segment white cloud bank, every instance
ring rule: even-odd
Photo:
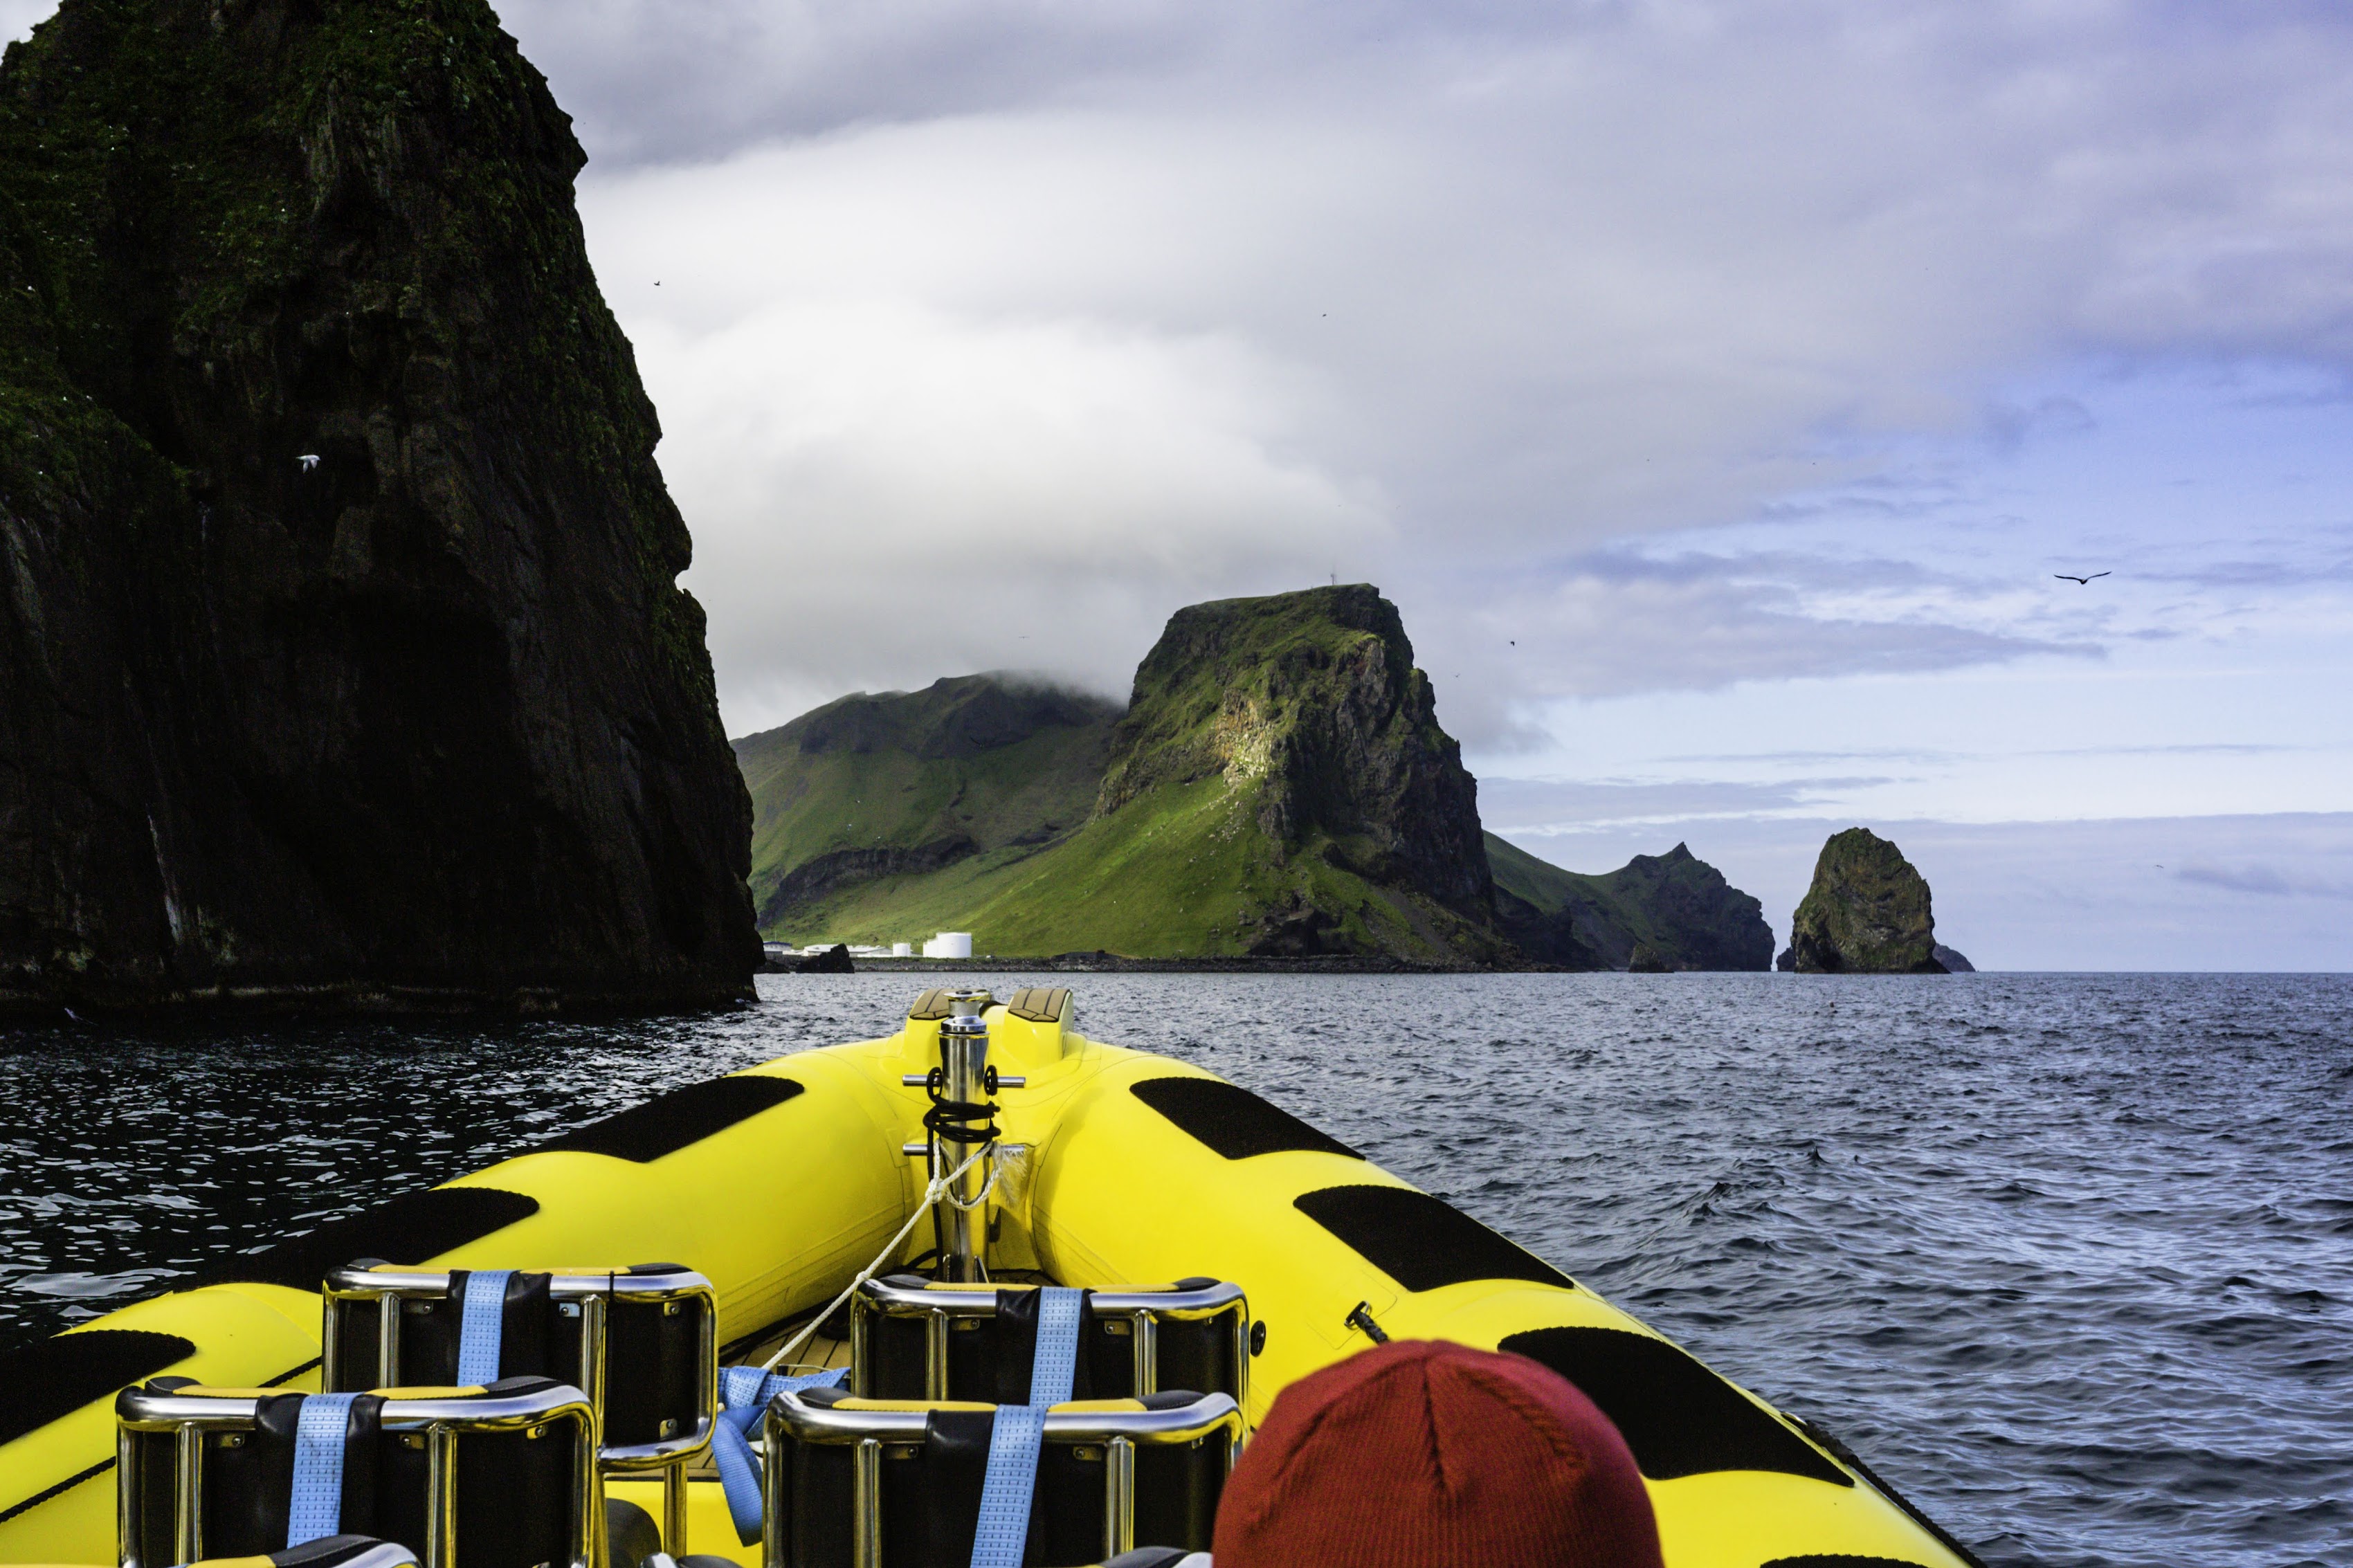
[[[2353,259],[2352,19],[2316,5],[2241,9],[2089,4],[1646,4],[1370,11],[1298,5],[546,5],[507,9],[600,154],[583,188],[593,247],[670,432],[661,457],[694,531],[731,724],[743,730],[849,685],[909,684],[951,669],[1018,663],[1116,689],[1169,609],[1199,596],[1370,577],[1400,600],[1430,662],[1463,667],[1483,698],[1455,719],[1474,738],[1504,732],[1515,700],[1795,674],[1952,666],[2047,651],[2049,634],[1944,605],[1882,602],[1858,615],[1846,584],[1758,598],[1649,574],[1596,574],[1593,552],[1651,532],[1756,518],[1788,495],[1873,475],[1922,436],[2003,453],[2090,424],[2082,405],[2004,405],[2010,384],[2059,364],[2251,357],[2343,368],[2353,330],[2341,281]],[[984,603],[955,614],[921,595],[959,581]],[[1535,657],[1489,652],[1504,608]],[[1884,527],[1885,555],[1910,549],[1900,518]]]

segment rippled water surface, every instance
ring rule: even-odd
[[[1981,976],[1537,975],[1461,977],[1075,976],[1085,1030],[1198,1062],[1267,1095],[1525,1244],[1761,1394],[1830,1427],[1993,1565],[2353,1563],[2353,976]],[[807,1047],[891,1031],[919,977],[764,977],[759,1007],[680,1020],[498,1027],[347,1026],[137,1037],[37,1030],[0,1034],[0,1349],[121,1304],[212,1259],[465,1171],[666,1087]]]

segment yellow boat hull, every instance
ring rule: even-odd
[[[1018,1017],[991,1009],[992,1062],[1028,1084],[1001,1093],[1000,1137],[1031,1150],[1027,1182],[1002,1185],[992,1215],[992,1258],[1002,1268],[1039,1268],[1070,1285],[1105,1286],[1208,1275],[1241,1283],[1264,1341],[1250,1366],[1245,1416],[1254,1426],[1284,1385],[1367,1346],[1364,1315],[1391,1336],[1609,1358],[1599,1374],[1621,1380],[1615,1413],[1643,1463],[1669,1568],[1758,1568],[1789,1558],[1854,1557],[1933,1568],[1968,1568],[1967,1561],[1878,1487],[1766,1404],[1704,1372],[1629,1315],[1351,1152],[1312,1135],[1259,1152],[1281,1112],[1218,1121],[1229,1090],[1135,1087],[1172,1079],[1218,1080],[1186,1064],[1086,1039],[1060,1024]],[[722,1342],[741,1340],[826,1303],[892,1238],[922,1197],[924,1171],[902,1147],[921,1137],[926,1095],[900,1080],[937,1062],[937,1022],[913,1020],[896,1036],[793,1055],[745,1070],[765,1108],[671,1148],[680,1129],[649,1113],[646,1137],[522,1154],[407,1202],[410,1233],[436,1240],[486,1222],[492,1227],[402,1263],[531,1269],[670,1260],[702,1271],[716,1288]],[[345,1237],[368,1236],[366,1215],[254,1259],[249,1272],[282,1279],[210,1284],[136,1303],[58,1337],[130,1331],[177,1337],[189,1353],[124,1376],[186,1375],[212,1384],[316,1387],[321,1301],[290,1281]],[[112,1398],[119,1383],[0,1444],[0,1563],[98,1563],[115,1560]],[[735,1540],[715,1485],[691,1488],[690,1548],[757,1563]],[[653,1483],[616,1482],[610,1490],[654,1508]],[[109,1341],[167,1353],[170,1341]],[[929,1226],[918,1225],[909,1252],[930,1247]]]

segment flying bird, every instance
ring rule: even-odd
[[[2111,574],[2107,570],[2086,576],[2078,576],[2063,574],[2053,574],[2054,578],[2077,582],[2080,585],[2087,585],[2090,581]]]

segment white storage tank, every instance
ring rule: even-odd
[[[897,942],[892,944],[892,957],[905,957],[913,955],[913,948],[911,943],[906,942]]]
[[[967,931],[941,931],[924,943],[923,956],[928,958],[969,959],[973,955],[972,934]]]

